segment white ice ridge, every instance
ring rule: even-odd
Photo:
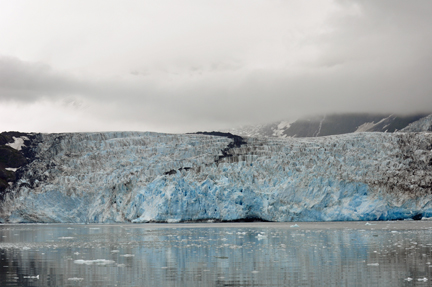
[[[246,144],[229,149],[230,156],[220,158],[221,153],[233,140],[225,137],[192,134],[182,135],[130,132],[43,134],[41,143],[35,148],[36,159],[27,166],[22,168],[22,176],[12,187],[8,188],[0,207],[0,222],[177,222],[195,220],[233,220],[255,218],[271,221],[295,221],[378,220],[432,217],[432,133],[360,133],[314,138],[289,138],[285,139],[245,138]]]
[[[28,140],[29,139],[25,136],[20,136],[22,137],[13,137],[14,141],[13,143],[9,143],[5,144],[17,150],[21,150],[24,145],[25,147],[24,140]]]

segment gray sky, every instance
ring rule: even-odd
[[[0,0],[0,131],[11,130],[43,132],[126,130],[173,132],[222,129],[246,124],[263,123],[309,115],[337,112],[374,112],[407,113],[432,111],[432,1],[366,0],[361,1],[329,0],[197,1],[133,1],[80,1]]]

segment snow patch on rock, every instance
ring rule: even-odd
[[[379,125],[392,117],[392,115],[388,116],[389,117],[384,118],[376,123],[372,122],[368,122],[363,124],[358,127],[356,131],[353,131],[356,133],[361,132],[365,132],[370,131],[375,127]],[[386,127],[385,125],[384,129]]]
[[[21,150],[23,146],[25,146],[24,142],[25,140],[29,140],[26,136],[22,136],[20,137],[13,137],[14,141],[13,143],[9,143],[5,144],[17,150]]]

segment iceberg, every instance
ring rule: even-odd
[[[260,220],[281,222],[328,221],[419,219],[432,216],[432,134],[427,132],[413,133],[359,133],[313,138],[267,138],[239,137],[222,133],[180,134],[165,134],[146,132],[104,132],[91,133],[38,134],[30,145],[32,158],[27,165],[20,167],[17,181],[7,188],[0,203],[0,222],[18,223],[23,222],[106,223],[121,222],[163,222]]]

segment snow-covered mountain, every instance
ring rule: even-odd
[[[245,126],[228,130],[229,132],[243,136],[262,137],[277,137],[281,138],[290,137],[313,137],[343,134],[357,132],[392,132],[403,129],[408,125],[428,115],[424,114],[419,114],[407,116],[366,114],[332,114],[334,115],[318,116],[300,119],[292,122],[286,121],[281,121],[269,124]]]
[[[404,132],[431,132],[432,130],[432,114],[431,114],[419,120],[409,124],[408,126],[401,130]]]
[[[187,134],[167,134],[132,132],[106,132],[99,133],[37,134],[10,134],[3,147],[10,152],[14,150],[20,153],[26,161],[11,167],[12,162],[1,159],[4,169],[14,173],[15,179],[10,181],[2,193],[0,207],[0,222],[170,222],[205,220],[225,220],[310,221],[416,219],[432,216],[432,133],[359,133],[313,138],[247,138],[221,133]]]

